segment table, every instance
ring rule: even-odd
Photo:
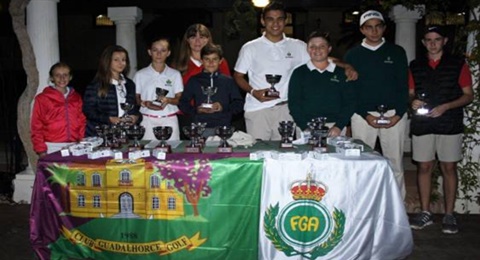
[[[39,161],[33,192],[30,221],[30,238],[34,251],[40,259],[80,258],[105,259],[156,259],[160,257],[176,259],[298,259],[302,256],[311,259],[382,259],[388,256],[407,256],[413,248],[411,232],[407,222],[405,210],[388,163],[383,157],[366,153],[360,159],[344,158],[334,155],[320,159],[251,161],[248,157],[248,150],[238,149],[231,155],[205,153],[196,155],[180,153],[169,154],[164,162],[151,157],[135,161],[116,162],[104,159],[90,160],[85,157],[62,157],[57,153],[48,156]],[[322,184],[326,191],[318,201],[315,196],[291,199],[291,183],[299,181]],[[255,145],[252,150],[278,147],[275,142]],[[329,250],[318,250],[320,243]]]

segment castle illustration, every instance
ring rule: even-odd
[[[170,183],[162,179],[161,175],[153,171],[150,164],[142,161],[117,161],[111,160],[105,165],[91,165],[78,167],[78,171],[74,171],[76,175],[76,180],[68,184],[66,190],[66,194],[68,203],[66,211],[72,216],[94,218],[133,218],[156,219],[172,219],[184,216],[184,203],[183,194],[176,191]]]

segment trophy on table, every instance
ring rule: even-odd
[[[121,118],[121,123],[127,123],[131,122],[131,118],[128,116],[128,112],[130,111],[134,108],[134,104],[126,102],[122,103],[120,103],[120,107],[124,112],[123,116]]]
[[[215,134],[219,136],[221,138],[221,142],[217,149],[218,154],[219,153],[232,153],[233,149],[231,145],[229,145],[227,139],[229,139],[233,134],[235,130],[236,129],[232,126],[220,126],[215,129]]]
[[[97,125],[96,127],[95,125],[95,130],[98,136],[103,139],[103,141],[101,147],[110,147],[110,141],[108,137],[107,136],[107,131],[109,131],[109,126],[107,125]]]
[[[267,74],[265,75],[267,83],[271,84],[270,88],[265,94],[266,97],[271,97],[278,98],[280,95],[279,91],[275,89],[274,85],[278,83],[282,77],[282,75],[279,75]]]
[[[293,121],[280,121],[279,124],[278,130],[281,136],[280,148],[293,148],[293,142],[292,144],[294,134],[295,132],[295,125]]]
[[[122,145],[122,140],[120,139],[121,135],[121,134],[124,130],[124,127],[121,125],[111,125],[109,128],[109,133],[111,137],[111,140],[110,147],[116,149],[120,148]]]
[[[212,109],[213,105],[211,98],[217,91],[217,87],[211,86],[202,86],[201,88],[204,95],[208,96],[207,97],[206,101],[200,105],[200,107],[208,109]]]
[[[427,97],[426,93],[420,93],[418,94],[417,95],[417,99],[423,102],[423,103],[418,109],[417,107],[416,114],[419,115],[427,115],[430,111],[426,106],[426,101]]]
[[[319,122],[314,118],[309,122],[307,122],[307,127],[304,132],[307,132],[310,138],[308,140],[308,144],[313,145],[317,143],[319,139],[318,140],[318,136],[314,135],[314,130],[318,128],[318,126]]]
[[[140,144],[139,138],[140,139],[144,136],[145,130],[146,129],[142,126],[138,125],[131,125],[126,129],[126,133],[129,139],[133,139],[133,143],[129,148],[130,151],[140,150],[144,147]]]
[[[318,117],[313,120],[314,123],[312,124],[314,128],[312,130],[313,141],[312,145],[314,150],[322,152],[327,152],[327,139],[329,131],[329,129],[326,125],[327,118],[325,117]]]
[[[156,100],[151,103],[157,106],[161,106],[160,107],[164,108],[165,104],[161,102],[161,98],[165,97],[169,92],[170,91],[163,88],[157,87],[155,92],[156,94]]]
[[[201,141],[203,132],[205,131],[206,123],[191,123],[191,125],[189,126],[185,126],[181,129],[183,130],[184,134],[190,138],[190,143],[186,146],[185,151],[187,153],[201,153],[202,143]]]
[[[376,124],[379,125],[387,125],[391,122],[389,118],[385,117],[384,113],[385,114],[388,110],[388,107],[385,105],[382,104],[377,106],[377,111],[380,115],[378,119],[376,120]]]
[[[155,136],[160,142],[156,149],[160,150],[162,152],[166,153],[170,153],[172,152],[171,147],[166,141],[167,140],[171,137],[173,129],[169,126],[157,126],[153,128],[153,132]]]

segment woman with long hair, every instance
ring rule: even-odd
[[[187,28],[180,44],[180,48],[174,66],[178,70],[182,73],[182,75],[184,86],[188,81],[188,79],[192,76],[202,72],[203,68],[202,67],[201,56],[200,52],[203,47],[208,44],[213,44],[211,33],[205,25],[201,24],[193,24]],[[231,76],[230,70],[227,62],[224,58],[219,68],[219,72],[227,76]]]
[[[84,98],[83,111],[87,119],[86,136],[97,136],[95,129],[96,125],[111,124],[118,124],[124,121],[129,124],[136,124],[140,118],[139,108],[136,104],[135,93],[135,85],[133,81],[126,77],[130,67],[130,63],[127,50],[117,44],[106,48],[100,56],[98,68],[96,75],[92,83],[88,85],[85,91]],[[128,111],[124,111],[121,106],[122,103],[128,103],[133,105],[133,109],[129,111],[126,117],[122,116]]]
[[[174,68],[181,72],[182,76],[183,84],[185,87],[191,77],[202,72],[203,68],[201,58],[201,49],[208,44],[213,44],[211,32],[204,24],[192,24],[186,30],[180,44],[179,52],[176,56],[176,59],[173,65]],[[178,116],[179,124],[181,129],[185,126],[190,125],[192,121],[190,116],[186,115],[179,111]],[[223,59],[219,66],[219,73],[229,76],[231,76],[230,70],[226,59]],[[181,139],[188,139],[181,130]]]

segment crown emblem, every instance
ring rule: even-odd
[[[321,201],[324,196],[326,192],[326,186],[322,183],[311,179],[311,175],[312,174],[308,173],[306,179],[306,180],[297,181],[292,184],[290,189],[292,196],[294,200],[308,200]]]

